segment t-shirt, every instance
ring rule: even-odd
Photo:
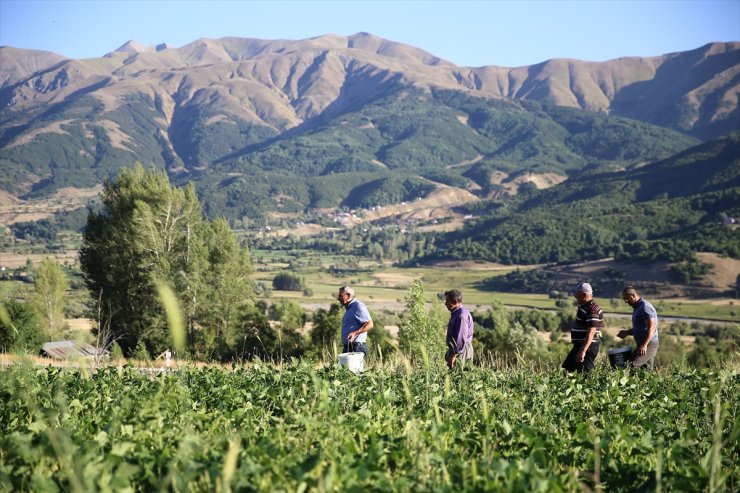
[[[364,304],[356,299],[353,299],[346,307],[346,311],[342,319],[342,326],[341,337],[343,345],[348,343],[347,338],[350,333],[355,331],[361,327],[366,322],[371,320],[369,312]],[[366,342],[367,338],[367,332],[366,332],[359,335],[353,342]]]
[[[652,304],[642,298],[633,306],[632,322],[633,335],[637,344],[639,345],[643,344],[648,334],[648,325],[645,319],[653,318],[655,323],[655,332],[652,341],[658,341],[658,321],[657,312]]]
[[[598,337],[603,326],[603,312],[599,305],[592,299],[578,307],[577,314],[571,332],[571,342],[581,342],[585,341],[591,328],[596,328],[596,337]]]

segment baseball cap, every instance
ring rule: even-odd
[[[575,292],[582,292],[588,294],[593,294],[593,290],[591,285],[589,283],[585,282],[580,282],[575,286],[574,291]]]

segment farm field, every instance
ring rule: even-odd
[[[528,307],[549,310],[557,309],[556,300],[543,293],[532,294],[491,291],[483,286],[491,277],[508,273],[516,269],[532,269],[538,266],[506,266],[500,264],[450,261],[421,267],[398,267],[389,262],[382,263],[309,251],[271,251],[257,250],[252,252],[255,270],[252,279],[270,286],[273,278],[278,272],[287,271],[301,276],[312,292],[308,297],[300,291],[272,291],[268,301],[286,298],[292,299],[311,311],[319,307],[326,308],[334,302],[338,286],[351,283],[357,290],[358,296],[373,310],[402,311],[409,288],[416,278],[422,280],[428,302],[438,301],[441,293],[453,287],[463,290],[465,306],[485,311],[495,298],[511,308]],[[735,322],[740,321],[740,301],[727,298],[700,299],[674,296],[662,298],[645,296],[655,304],[660,316]],[[61,254],[19,253],[0,252],[0,261],[10,266],[21,267],[29,258],[36,266],[47,256],[55,257],[64,265],[75,265],[77,257],[77,250],[68,250]],[[606,312],[626,316],[631,314],[631,308],[619,300],[614,304],[597,289],[595,297]],[[24,285],[17,281],[0,281],[0,291],[23,298],[33,289],[31,284]],[[86,289],[68,290],[68,300],[80,304],[87,293]],[[334,269],[355,262],[358,268],[350,274]]]
[[[344,284],[351,284],[356,290],[359,298],[366,302],[371,309],[399,311],[403,308],[409,286],[417,279],[422,280],[428,302],[434,301],[445,291],[454,287],[462,290],[466,306],[486,310],[494,298],[511,307],[528,307],[553,310],[557,309],[556,300],[543,293],[532,294],[491,291],[483,288],[485,281],[495,276],[509,273],[518,267],[498,264],[466,262],[449,262],[431,266],[398,268],[388,263],[383,264],[367,261],[359,262],[359,271],[348,274],[333,271],[331,266],[341,266],[350,259],[311,252],[275,252],[255,251],[255,280],[269,285],[277,272],[289,271],[302,277],[306,286],[312,289],[312,296],[306,296],[300,291],[272,291],[272,299],[290,298],[309,309],[319,306],[326,308],[335,300],[338,287]],[[667,297],[663,299],[645,296],[655,304],[660,316],[735,322],[740,320],[740,301],[729,298],[700,299]],[[595,297],[606,312],[628,316],[633,310],[619,299],[612,305],[612,299],[597,291]],[[527,266],[520,269],[531,269],[537,266]]]
[[[217,367],[184,368],[147,375],[132,367],[77,370],[17,365],[3,371],[0,385],[0,465],[0,491],[527,491],[737,491],[740,486],[740,387],[737,369],[715,372],[673,368],[654,373],[611,371],[602,365],[588,378],[529,368],[505,370],[481,368],[449,372],[421,360],[413,365],[407,361],[375,362],[359,377],[336,365],[299,363],[279,367],[263,363],[228,369]]]

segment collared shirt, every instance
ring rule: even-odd
[[[369,312],[364,304],[356,299],[354,299],[345,307],[346,311],[342,319],[342,326],[341,337],[343,345],[348,343],[347,338],[350,333],[357,330],[366,322],[370,321],[371,319]],[[367,338],[367,332],[366,332],[359,335],[353,342],[366,342]]]
[[[446,343],[448,348],[453,348],[458,353],[462,353],[465,349],[466,343],[472,343],[474,327],[473,319],[469,311],[461,305],[451,312],[451,316],[447,326]]]
[[[648,325],[646,320],[651,318],[654,319],[655,325],[655,330],[654,335],[651,341],[658,341],[658,319],[657,312],[652,304],[642,298],[641,298],[633,307],[632,321],[633,335],[638,346],[643,344],[648,334]]]
[[[596,331],[596,337],[598,337],[603,327],[603,312],[599,305],[592,299],[587,302],[579,306],[573,326],[571,330],[571,342],[582,342],[586,340],[589,332],[593,327]],[[596,338],[594,341],[599,342]]]

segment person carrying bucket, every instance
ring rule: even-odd
[[[647,369],[652,370],[654,366],[654,361],[659,347],[658,330],[658,319],[657,312],[652,304],[640,296],[637,290],[632,286],[627,286],[622,290],[621,295],[624,302],[628,304],[633,308],[632,321],[632,329],[621,329],[617,335],[620,338],[624,338],[629,335],[633,335],[637,346],[633,353],[632,362],[633,367],[643,367]]]
[[[448,349],[445,355],[445,360],[449,368],[452,369],[458,361],[465,363],[466,360],[472,360],[473,354],[472,340],[474,329],[474,325],[472,317],[469,311],[462,306],[462,295],[460,290],[455,289],[444,292],[445,298],[445,305],[451,314],[447,329],[446,338],[446,342]]]
[[[594,368],[594,364],[599,351],[600,345],[599,339],[601,330],[603,326],[603,311],[593,298],[593,290],[590,283],[582,282],[575,287],[573,294],[578,304],[577,312],[574,323],[571,329],[571,336],[572,348],[561,366],[568,372],[588,372]]]
[[[355,352],[362,352],[366,360],[368,355],[367,338],[367,332],[373,328],[373,322],[366,305],[355,298],[355,292],[351,286],[341,286],[339,290],[337,298],[346,311],[342,319],[341,336],[344,353]]]

